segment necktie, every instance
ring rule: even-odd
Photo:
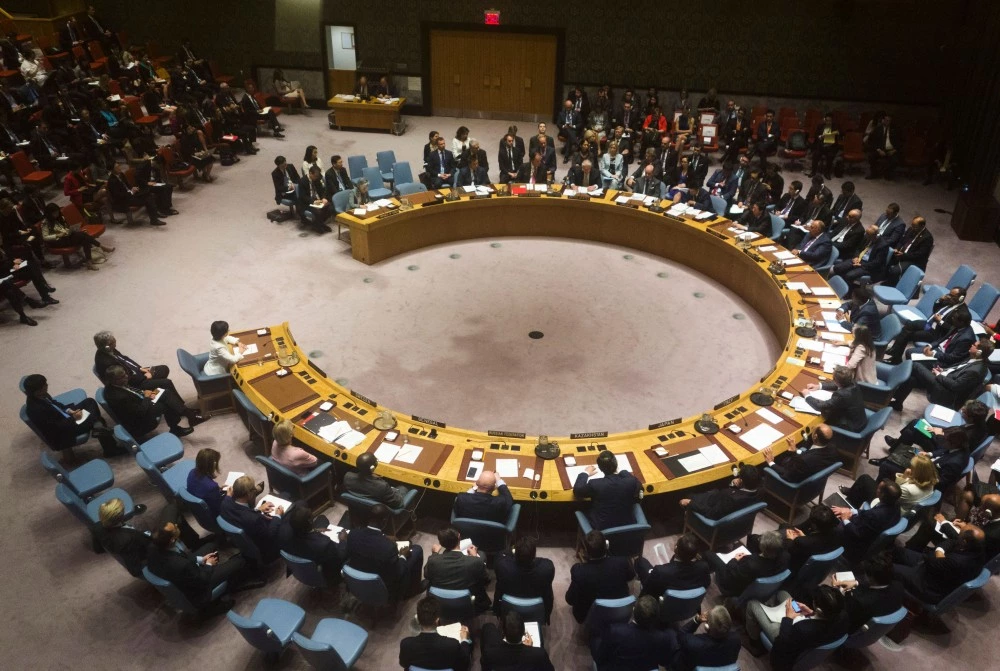
[[[334,171],[337,176],[338,183],[340,191],[345,189],[345,185],[340,172],[338,171]]]
[[[815,241],[815,238],[811,238],[808,242],[803,248],[802,250],[803,252],[808,250],[812,245]]]
[[[52,406],[54,408],[65,418],[70,418],[70,415],[66,411],[62,409],[59,404],[52,400],[48,401]]]
[[[784,216],[789,214],[794,202],[794,198],[790,198],[784,209],[782,210],[781,214]]]
[[[508,150],[509,164],[512,169],[513,167],[513,161],[512,150],[509,147]]]
[[[630,113],[630,111],[626,111],[624,118],[624,123],[622,124],[626,127],[629,127]]]
[[[439,151],[439,156],[440,170],[439,174],[443,175],[445,171],[445,160],[443,151]]]
[[[535,184],[536,183],[535,178],[535,170],[534,166],[531,166],[529,183],[531,184]]]

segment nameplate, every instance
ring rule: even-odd
[[[443,203],[445,201],[442,199],[436,199],[421,204],[421,207],[426,207],[435,205]]]
[[[310,367],[311,367],[320,375],[325,378],[327,377],[326,373],[312,361],[309,361],[308,363]]]
[[[725,235],[711,229],[705,229],[707,233],[716,237],[723,240],[729,241],[730,239]]]
[[[529,191],[519,195],[518,197],[523,197],[534,198],[541,197],[541,193],[539,192],[533,191]]]
[[[734,402],[739,399],[739,393],[715,405],[713,409],[717,410]]]
[[[681,223],[686,223],[684,219],[675,215],[671,214],[668,212],[665,213],[666,218],[668,218],[674,221]]]
[[[789,296],[785,293],[784,297],[786,304],[788,307],[789,311],[793,310],[790,300]]]
[[[766,378],[773,374],[777,367],[777,365],[774,365],[761,379],[760,377],[760,382],[764,382]]]
[[[578,194],[574,195],[569,198],[575,200],[589,201],[591,198],[589,195],[585,194]]]
[[[526,439],[526,434],[522,432],[501,431],[495,430],[488,430],[488,436],[495,437],[509,438],[518,439]]]
[[[415,415],[411,415],[411,419],[414,421],[433,426],[440,428],[446,428],[446,424],[438,421],[420,417]]]
[[[350,394],[356,398],[368,404],[373,407],[378,407],[378,404],[373,400],[363,395],[352,390],[350,390]]]
[[[394,209],[381,214],[376,216],[376,219],[379,220],[384,219],[388,217],[394,216],[400,213],[400,210]]]
[[[639,209],[639,206],[630,202],[626,203],[616,203],[616,205],[633,209]]]
[[[604,438],[608,436],[608,431],[599,431],[597,432],[571,433],[569,438],[572,440],[587,439],[600,438]]]
[[[682,418],[677,418],[649,425],[647,430],[654,430],[667,427],[678,424],[682,421]]]

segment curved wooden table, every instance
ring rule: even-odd
[[[815,352],[799,349],[793,321],[802,316],[822,320],[820,300],[836,299],[825,280],[807,265],[790,266],[785,275],[773,276],[767,269],[775,253],[758,250],[774,243],[764,237],[753,241],[749,251],[738,248],[731,222],[719,216],[706,223],[613,204],[613,194],[601,200],[517,196],[504,198],[462,200],[361,218],[342,213],[339,220],[350,227],[354,257],[368,264],[411,250],[451,241],[500,236],[544,236],[588,240],[627,247],[677,261],[722,283],[760,313],[783,349],[773,369],[762,372],[760,384],[732,398],[722,400],[708,412],[722,428],[716,435],[701,435],[693,429],[698,416],[671,419],[668,410],[647,427],[610,435],[594,432],[551,437],[563,450],[559,459],[544,461],[533,454],[537,437],[450,427],[393,410],[401,453],[391,460],[381,459],[380,474],[413,485],[457,493],[468,489],[473,451],[482,451],[486,469],[497,470],[497,460],[516,460],[518,477],[505,477],[516,500],[572,501],[572,485],[579,468],[595,462],[600,450],[611,450],[640,480],[647,495],[683,489],[728,476],[735,462],[762,463],[763,457],[742,438],[763,424],[775,429],[773,447],[776,453],[786,450],[785,436],[798,438],[802,428],[820,423],[819,416],[794,412],[778,395],[785,390],[797,395],[807,383],[827,380]],[[351,465],[362,452],[391,452],[386,433],[371,424],[383,407],[337,383],[308,360],[285,324],[270,327],[262,336],[255,330],[238,334],[244,342],[258,342],[260,351],[232,369],[235,382],[258,408],[275,420],[288,417],[296,423],[296,437],[319,452]],[[317,435],[318,426],[343,419],[366,435],[358,445],[348,450]],[[748,396],[764,386],[775,391],[776,404],[761,413]],[[281,377],[275,355],[283,347],[296,353],[300,361]],[[703,456],[715,464],[689,472],[681,460],[703,450]],[[801,283],[827,297],[787,287],[787,282]],[[337,405],[324,413],[318,407],[326,400]],[[573,456],[576,464],[567,464],[565,456]]]

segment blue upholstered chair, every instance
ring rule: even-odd
[[[342,569],[341,574],[348,592],[364,605],[378,608],[389,604],[390,596],[386,585],[379,575],[360,571],[346,564]]]
[[[232,389],[237,411],[248,431],[248,440],[260,446],[263,454],[269,454],[273,438],[273,424],[247,397],[240,389]]]
[[[181,487],[178,491],[178,496],[181,506],[196,519],[199,525],[207,531],[214,533],[223,534],[222,529],[218,526],[217,517],[212,514],[206,502],[202,499],[191,494],[185,487]]]
[[[265,467],[267,473],[269,491],[289,495],[284,497],[294,500],[320,501],[323,505],[313,505],[317,510],[333,503],[334,495],[332,476],[332,462],[324,461],[305,475],[300,475],[275,461],[270,456],[256,456],[255,459]]]
[[[141,452],[140,452],[135,455],[136,462],[143,471],[168,502],[173,502],[178,496],[178,492],[186,486],[188,475],[195,467],[195,460],[189,459],[178,461],[162,472]]]
[[[609,555],[633,557],[642,555],[645,537],[651,528],[639,503],[634,503],[633,508],[633,516],[636,521],[632,524],[609,528],[601,530],[609,544]],[[582,541],[593,528],[589,519],[583,511],[575,511],[578,527],[578,545],[582,545]]]
[[[763,492],[763,498],[775,500],[783,504],[787,509],[787,515],[781,516],[770,506],[764,512],[773,518],[785,523],[792,524],[800,507],[805,506],[814,500],[818,502],[822,501],[826,483],[829,477],[839,469],[843,464],[838,461],[800,482],[794,483],[788,481],[783,478],[771,467],[764,467]]]
[[[378,167],[368,167],[363,169],[363,178],[368,180],[369,184],[368,193],[372,200],[376,200],[391,197],[392,191],[384,186],[382,175]]]
[[[473,619],[476,615],[474,602],[475,598],[468,589],[457,590],[440,588],[432,586],[428,590],[428,594],[438,600],[440,608],[440,618],[443,624],[455,622],[465,622]]]
[[[883,350],[887,347],[889,342],[897,336],[902,330],[902,325],[899,318],[896,314],[890,313],[881,317],[880,322],[880,335],[873,340],[877,350]]]
[[[450,524],[460,531],[462,538],[470,538],[480,552],[490,554],[503,551],[507,549],[515,532],[521,509],[520,504],[514,503],[509,512],[507,519],[504,523],[468,518],[457,517],[453,507]]]
[[[852,479],[856,479],[859,466],[863,455],[867,455],[872,436],[884,427],[892,411],[892,407],[885,407],[877,411],[865,410],[868,417],[866,425],[861,432],[854,432],[836,426],[832,427],[837,447],[838,456],[842,458],[843,463],[850,463],[850,467],[843,466],[840,470],[845,473],[849,473]]]
[[[127,430],[123,425],[119,424],[114,428],[114,436],[119,442],[128,445],[133,454],[141,453],[155,466],[162,469],[168,465],[183,458],[184,448],[182,441],[176,436],[168,432],[157,434],[145,442],[139,443]]]
[[[924,293],[914,306],[906,305],[895,305],[891,307],[891,312],[899,317],[902,322],[913,321],[917,320],[926,321],[934,312],[933,306],[936,301],[947,292],[941,287],[933,287]],[[914,319],[913,314],[918,316]]]
[[[920,520],[922,511],[930,508],[934,508],[940,503],[942,496],[942,491],[934,489],[930,495],[913,504],[905,514],[906,517],[911,520]]]
[[[415,183],[409,162],[404,161],[402,162],[395,162],[392,167],[392,181],[396,189],[402,191],[402,185]]]
[[[873,644],[887,634],[900,622],[904,619],[908,611],[904,606],[897,610],[887,615],[874,617],[868,620],[859,630],[849,635],[843,647],[854,649],[861,649]]]
[[[903,273],[895,287],[890,287],[883,285],[877,285],[873,287],[873,295],[876,301],[888,306],[904,305],[916,296],[924,276],[924,271],[912,264]]]
[[[292,636],[303,624],[305,617],[305,611],[295,604],[279,599],[265,598],[258,603],[249,617],[240,616],[233,610],[227,611],[227,617],[249,644],[265,653],[274,659],[292,642]]]
[[[922,602],[912,595],[910,595],[913,599],[921,603],[922,608],[924,612],[934,617],[938,617],[967,599],[973,592],[982,588],[988,581],[991,576],[991,570],[985,567],[979,575],[979,576],[960,585],[936,604]]]
[[[861,390],[867,407],[874,409],[880,409],[886,407],[900,385],[911,377],[913,365],[913,361],[907,359],[898,364],[894,365],[882,362],[876,362],[877,383],[860,382],[856,383]]]
[[[696,666],[694,671],[741,671],[740,667],[738,663],[735,663],[730,665],[714,667],[702,666]]]
[[[661,623],[668,624],[687,619],[700,612],[702,602],[706,593],[706,588],[701,587],[693,589],[680,590],[667,589],[659,598],[659,611]]]
[[[233,401],[230,392],[232,385],[232,378],[229,373],[217,375],[206,375],[203,371],[204,365],[208,362],[209,353],[192,354],[179,347],[176,352],[179,365],[191,378],[197,392],[200,413],[205,416],[226,413],[234,410]]]
[[[155,575],[145,566],[141,571],[144,578],[163,595],[168,604],[176,610],[189,615],[196,615],[201,612],[187,597],[183,592],[172,583]],[[228,583],[224,581],[212,589],[211,601],[215,601],[225,594],[228,588]]]
[[[977,275],[976,270],[965,264],[961,264],[944,285],[923,285],[923,291],[928,292],[933,288],[938,288],[944,293],[953,288],[957,287],[967,291],[974,281]]]
[[[773,213],[770,214],[771,227],[770,238],[777,241],[780,237],[785,227],[785,221],[779,216]]]
[[[836,649],[844,645],[848,637],[846,634],[840,638],[828,644],[805,651],[799,654],[792,667],[792,671],[808,671],[818,666],[833,654]],[[765,648],[770,651],[774,642],[767,638],[766,634],[762,631],[760,637],[760,641]]]
[[[79,403],[87,398],[86,392],[82,389],[76,388],[58,395],[54,395],[53,398],[61,403],[68,405]],[[22,405],[19,412],[19,416],[22,422],[30,428],[43,443],[54,451],[60,451],[48,441],[39,429],[30,419],[27,414],[26,405]],[[82,446],[90,440],[91,434],[89,430],[80,432],[76,437],[75,446]],[[24,377],[20,378],[19,387],[20,391],[24,394]],[[72,453],[72,447],[69,452]]]
[[[727,204],[725,199],[720,196],[712,195],[710,197],[713,209],[717,215],[724,216],[727,209]]]
[[[419,493],[417,489],[409,489],[404,497],[402,505],[397,508],[390,508],[390,523],[391,529],[386,532],[399,538],[401,529],[404,529],[414,513],[413,509]],[[348,507],[353,519],[364,519],[370,509],[379,502],[373,499],[345,491],[341,491],[340,498]]]
[[[758,512],[767,508],[767,504],[763,502],[758,502],[723,517],[718,520],[712,520],[690,510],[686,510],[685,514],[684,533],[692,532],[708,545],[708,550],[713,551],[718,547],[746,538],[752,532],[755,519]]]
[[[828,282],[830,286],[834,291],[837,297],[842,300],[845,299],[849,291],[849,286],[844,279],[837,275],[835,275],[829,278]]]
[[[312,667],[326,671],[346,671],[352,668],[365,650],[369,636],[363,628],[350,622],[335,618],[323,618],[317,625],[310,638],[299,632],[294,632],[292,638],[301,655]]]
[[[880,533],[870,547],[866,555],[869,556],[874,556],[884,550],[892,547],[897,537],[906,530],[909,521],[903,516],[896,524]]]
[[[839,250],[835,247],[831,247],[830,253],[827,259],[819,265],[814,267],[813,269],[823,276],[826,277],[839,257]]]
[[[936,404],[929,404],[925,409],[923,415],[923,419],[933,426],[940,428],[947,428],[957,426],[961,426],[964,422],[959,411],[954,409],[954,416],[949,422],[932,415],[937,408],[942,408],[952,409]],[[991,392],[987,390],[975,398],[987,405],[987,408],[996,409],[993,396]]]
[[[259,548],[256,545],[248,536],[244,530],[230,523],[220,516],[216,517],[216,523],[231,545],[240,550],[246,560],[252,564],[259,566],[263,565],[263,558]]]
[[[1000,294],[996,287],[988,283],[983,283],[968,303],[968,308],[973,320],[981,322],[984,321],[996,303]]]
[[[756,600],[762,602],[766,602],[780,589],[782,585],[791,575],[790,571],[787,569],[777,574],[758,578],[751,582],[736,599],[736,606],[741,611],[750,600]]]
[[[396,185],[396,188],[401,198],[412,194],[426,192],[427,190],[426,186],[418,182],[413,182],[409,183],[400,183]]]
[[[125,519],[129,519],[136,513],[132,498],[125,490],[118,488],[110,488],[95,496],[86,502],[65,484],[59,483],[56,487],[56,497],[69,511],[76,518],[87,528],[91,535],[92,548],[96,554],[102,550],[96,532],[100,523],[99,516],[99,509],[102,504],[114,498],[120,498],[124,504],[125,512]]]
[[[794,596],[803,596],[805,592],[813,588],[824,581],[834,570],[838,561],[844,552],[844,548],[840,547],[830,552],[810,556],[794,576],[786,583],[786,590]]]
[[[43,466],[59,483],[63,483],[85,501],[114,485],[114,474],[107,462],[101,459],[94,459],[71,471],[67,470],[47,453],[42,452],[40,459]]]
[[[614,599],[595,599],[587,615],[585,622],[586,629],[593,634],[604,631],[612,624],[621,623],[627,623],[631,617],[633,608],[637,598],[632,595]]]
[[[507,594],[503,594],[500,601],[500,607],[503,612],[510,610],[517,612],[525,622],[537,622],[541,624],[547,624],[544,601],[541,597],[525,598],[517,597]]]
[[[332,201],[334,210],[338,214],[346,212],[348,208],[348,203],[352,193],[352,189],[345,189],[335,193]]]
[[[393,150],[377,151],[376,156],[377,164],[383,181],[391,183],[394,182],[394,166],[396,162],[396,158]]]
[[[363,176],[363,170],[368,167],[367,158],[363,155],[355,155],[353,156],[348,156],[348,163],[349,175],[352,181],[356,181]]]
[[[323,590],[330,586],[330,582],[327,577],[323,572],[321,567],[317,562],[293,555],[282,550],[280,555],[284,560],[289,571],[298,581],[308,586],[316,589]]]

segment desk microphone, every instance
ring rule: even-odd
[[[737,408],[736,413],[742,418],[743,422],[744,428],[749,428],[748,421],[744,412],[742,408]]]

